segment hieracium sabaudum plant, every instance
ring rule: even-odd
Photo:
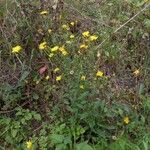
[[[21,150],[92,150],[138,150],[136,149],[148,150],[150,146],[150,117],[149,119],[150,107],[149,87],[150,79],[149,72],[150,40],[150,0],[116,0],[102,1],[68,0],[49,1],[25,0],[3,0],[0,4],[0,70],[0,138],[0,149]]]

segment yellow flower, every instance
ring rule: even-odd
[[[45,15],[48,14],[48,11],[44,11],[40,12],[41,15]]]
[[[68,25],[64,24],[62,26],[63,29],[69,30],[70,29]]]
[[[53,46],[55,47],[51,48],[51,52],[54,52],[58,50],[59,48],[59,46]]]
[[[84,89],[84,86],[82,85],[80,85],[80,89]]]
[[[127,116],[125,117],[124,117],[123,121],[125,124],[129,124],[130,121],[128,116]]]
[[[61,74],[60,76],[58,76],[56,77],[56,81],[60,81],[62,78]]]
[[[74,35],[70,35],[70,39],[73,39],[75,36]]]
[[[75,22],[73,22],[69,23],[73,26],[75,25]]]
[[[27,149],[31,149],[32,145],[32,141],[30,140],[26,142],[26,147]]]
[[[61,70],[57,67],[57,68],[54,69],[54,73],[58,72],[59,71]]]
[[[85,80],[86,78],[83,74],[81,77],[81,80]]]
[[[137,75],[141,74],[140,73],[139,69],[136,70],[132,73],[137,76]]]
[[[62,52],[62,53],[64,56],[68,54],[69,53],[65,50],[64,46],[63,46],[59,48],[59,51]]]
[[[88,45],[82,44],[80,45],[80,49],[87,49],[88,47]]]
[[[47,46],[47,43],[45,42],[43,42],[39,44],[39,48],[40,50],[44,50]]]
[[[98,39],[98,36],[94,35],[90,36],[89,40],[90,38],[90,41],[94,41]]]
[[[18,45],[12,48],[12,53],[19,53],[22,49],[22,47]]]
[[[48,33],[51,33],[52,31],[52,29],[48,29]]]
[[[104,73],[101,71],[97,71],[96,76],[98,77],[102,77]]]
[[[54,55],[54,53],[50,53],[49,56],[51,59]]]
[[[89,37],[90,36],[90,32],[88,31],[86,31],[82,33],[83,37]]]
[[[60,52],[65,51],[64,45],[60,47],[59,46],[59,51],[62,51]]]
[[[68,55],[68,52],[66,51],[62,51],[62,53],[64,56]]]
[[[45,78],[46,80],[50,80],[48,79],[50,78],[48,74]]]

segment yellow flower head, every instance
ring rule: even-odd
[[[50,78],[48,74],[45,78],[46,80],[50,80],[48,79]]]
[[[127,116],[123,118],[123,122],[126,124],[129,124],[130,121],[128,116]]]
[[[39,48],[40,50],[44,50],[47,46],[47,43],[45,42],[43,42],[39,44]]]
[[[59,46],[59,51],[62,51],[60,52],[65,51],[64,45],[60,47]]]
[[[97,71],[96,76],[98,77],[102,77],[104,73],[101,71]]]
[[[81,77],[81,80],[85,80],[86,78],[83,74]]]
[[[51,59],[54,55],[54,53],[50,53],[49,56]]]
[[[51,52],[54,52],[58,50],[59,48],[59,46],[53,46],[55,47],[51,48]]]
[[[80,89],[84,89],[84,86],[82,85],[80,85]]]
[[[56,81],[60,81],[62,78],[61,74],[60,76],[58,76],[56,77]]]
[[[52,31],[52,29],[48,29],[48,33],[51,33]]]
[[[12,48],[12,53],[19,53],[22,49],[22,47],[18,45]]]
[[[70,30],[69,26],[65,24],[63,24],[62,27],[63,29]]]
[[[90,38],[90,41],[94,41],[98,39],[98,36],[94,35],[90,36],[89,40]]]
[[[62,51],[62,53],[64,56],[68,55],[68,52],[66,51]]]
[[[68,54],[69,53],[65,50],[64,46],[63,46],[59,48],[59,51],[62,52],[62,53],[64,56]]]
[[[73,39],[75,36],[74,35],[70,35],[70,39]]]
[[[90,32],[88,31],[86,31],[82,33],[83,37],[89,37],[90,36]]]
[[[75,22],[73,22],[69,23],[73,26],[75,25]]]
[[[54,73],[58,72],[59,71],[61,70],[57,67],[57,68],[54,69]]]
[[[136,70],[132,73],[136,76],[138,76],[140,74],[140,70],[138,69]]]
[[[40,12],[41,15],[45,15],[48,14],[48,11],[44,11]]]
[[[88,47],[88,45],[82,44],[80,45],[80,49],[87,49]]]
[[[32,141],[30,140],[26,142],[26,147],[27,149],[31,149],[32,145]]]

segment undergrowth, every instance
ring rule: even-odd
[[[70,0],[51,1],[23,0],[2,0],[0,3],[0,67],[1,74],[0,81],[0,149],[5,150],[9,149],[20,150],[24,149],[57,150],[103,150],[107,149],[114,150],[148,150],[150,147],[150,90],[150,71],[150,17],[149,0],[127,0],[123,1],[119,0],[88,0],[78,0],[74,1]]]

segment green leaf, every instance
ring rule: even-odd
[[[21,120],[22,125],[23,124],[25,124],[25,119],[23,117]]]
[[[67,148],[65,144],[60,144],[56,145],[56,146],[55,150],[66,150]]]
[[[12,130],[11,131],[12,137],[15,138],[17,134],[18,131],[14,129]]]
[[[109,148],[112,150],[125,150],[126,141],[123,139],[118,139],[118,140],[111,144]]]
[[[144,22],[145,26],[148,28],[150,28],[150,19],[145,19]]]
[[[40,121],[41,119],[41,115],[39,114],[34,114],[34,116],[35,120],[36,120]]]
[[[82,100],[88,96],[89,92],[87,91],[83,93],[82,93],[78,99],[81,100]]]
[[[141,83],[139,89],[139,95],[141,95],[144,91],[144,85],[145,84]]]
[[[53,144],[59,144],[63,142],[64,138],[64,136],[63,135],[53,134],[52,133],[51,137],[50,137]]]
[[[33,99],[37,100],[38,98],[39,100],[39,95],[35,93],[33,93]]]
[[[148,150],[148,143],[147,143],[143,141],[144,150]]]
[[[32,118],[32,114],[30,113],[28,113],[25,117],[26,120],[31,120]]]
[[[93,150],[93,149],[90,145],[85,142],[81,143],[75,145],[75,150]]]
[[[25,80],[28,76],[30,72],[28,71],[24,71],[20,79],[20,82]]]

